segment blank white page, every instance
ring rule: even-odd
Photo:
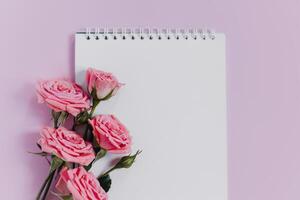
[[[225,34],[216,34],[215,40],[209,39],[182,39],[176,40],[175,38],[159,40],[155,38],[151,40],[147,37],[143,40],[139,39],[113,40],[110,36],[108,40],[101,38],[97,40],[93,37],[87,41],[85,34],[77,33],[76,38],[75,58],[76,72],[76,81],[80,84],[84,84],[85,70],[90,67],[113,73],[125,86],[118,91],[117,95],[105,102],[101,102],[96,113],[107,113],[114,114],[129,130],[133,139],[133,153],[138,149],[144,150],[130,169],[122,169],[111,173],[112,183],[111,189],[108,193],[111,200],[227,200],[227,149],[225,59]],[[116,154],[101,160],[93,167],[92,171],[96,176],[109,167],[103,163],[116,158]]]

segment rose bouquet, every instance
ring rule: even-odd
[[[108,200],[108,192],[112,182],[110,178],[110,173],[116,169],[131,167],[137,156],[141,151],[137,151],[134,155],[129,154],[120,158],[116,165],[109,169],[104,173],[96,176],[89,171],[95,162],[98,161],[109,153],[116,154],[125,154],[130,153],[131,149],[132,140],[126,127],[113,115],[94,115],[94,111],[101,101],[105,101],[114,96],[123,84],[119,83],[115,76],[109,73],[89,68],[86,73],[87,92],[84,91],[81,86],[73,82],[65,80],[52,80],[39,82],[37,86],[37,95],[39,103],[46,103],[52,111],[53,127],[45,126],[40,133],[40,138],[37,143],[41,151],[35,154],[45,157],[50,166],[49,173],[42,185],[40,190],[37,195],[36,200],[42,200],[46,199],[53,181],[55,181],[55,189],[52,193],[56,195],[59,199],[68,200]],[[65,121],[72,121],[70,130],[66,128]]]

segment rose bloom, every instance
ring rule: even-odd
[[[61,127],[57,129],[49,127],[44,127],[41,132],[41,137],[38,141],[38,143],[41,147],[43,152],[45,152],[56,155],[58,157],[68,162],[72,162],[87,166],[92,162],[95,157],[95,154],[91,144],[84,141],[82,137],[76,133],[72,131],[70,131],[65,128]]]
[[[65,111],[73,115],[73,116],[77,116],[80,112],[90,107],[90,101],[88,95],[84,92],[80,86],[75,83],[64,80],[50,80],[48,81],[43,81],[39,82],[37,86],[37,90],[38,102],[42,103],[46,102],[48,106],[52,109],[57,112]]]
[[[73,198],[73,200],[108,200],[107,194],[106,193],[100,185],[98,180],[96,178],[92,173],[89,173],[82,167],[77,168],[73,169],[69,169],[65,168],[63,168],[60,174],[60,177],[56,185],[56,189],[63,195],[67,195],[72,194]]]
[[[115,76],[113,74],[99,70],[89,68],[86,73],[86,78],[88,90],[91,94],[94,87],[96,90],[96,94],[98,99],[103,99],[109,95],[110,93],[112,97],[114,95],[115,95],[117,91],[123,84],[119,83]]]
[[[97,141],[101,147],[112,153],[126,153],[130,151],[131,145],[131,138],[128,131],[124,125],[115,117],[112,115],[98,115],[88,121],[93,128],[93,133]]]

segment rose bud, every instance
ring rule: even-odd
[[[38,141],[38,143],[41,147],[42,151],[51,154],[53,154],[65,161],[72,162],[87,166],[94,160],[95,154],[93,148],[91,144],[84,141],[81,136],[74,132],[70,131],[65,128],[61,127],[57,129],[49,127],[45,127],[41,132],[41,137]]]
[[[130,168],[134,162],[137,156],[138,155],[142,152],[139,150],[133,155],[130,155],[122,157],[117,164],[116,164],[114,168],[116,169],[121,168]]]
[[[131,156],[131,155],[126,156],[122,157],[114,167],[109,170],[99,177],[99,179],[104,178],[109,175],[109,173],[115,170],[116,169],[126,168],[130,168],[134,162],[137,156],[138,155],[143,151],[138,150],[135,154]]]
[[[93,98],[97,98],[99,100],[106,100],[115,95],[118,90],[123,84],[119,83],[115,76],[113,74],[99,70],[89,68],[86,73],[86,78],[88,90],[91,95],[92,93]]]
[[[82,167],[77,168],[73,169],[67,169],[66,167],[61,170],[60,177],[55,187],[61,194],[62,195],[68,195],[72,194],[73,200],[108,200],[108,197],[106,193],[100,185],[99,181],[97,179],[93,174],[88,172]]]
[[[112,115],[97,115],[89,121],[89,122],[93,129],[93,133],[97,142],[98,142],[99,146],[104,149],[111,153],[126,153],[130,151],[132,141],[128,131],[124,125],[115,117]]]
[[[41,103],[45,103],[52,109],[56,112],[62,112],[64,111],[69,113],[74,116],[77,116],[81,112],[85,110],[90,108],[90,101],[88,95],[84,92],[80,86],[75,83],[65,80],[51,80],[47,81],[42,81],[38,83],[36,88],[37,92],[38,102]]]

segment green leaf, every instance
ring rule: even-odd
[[[75,118],[75,122],[77,125],[81,125],[82,124],[87,123],[87,122],[89,118],[89,112],[88,114],[87,110],[84,111],[78,114]]]
[[[96,139],[94,136],[92,143],[93,148],[96,154],[101,150],[101,148],[96,140]]]
[[[91,168],[93,163],[92,161],[89,165],[85,166],[84,167],[86,171],[89,171]]]
[[[61,166],[64,162],[63,160],[54,155],[53,154],[52,159],[50,170],[50,174],[51,173]]]
[[[101,99],[103,101],[107,100],[112,97],[112,95],[115,89],[112,89],[108,95]]]
[[[97,154],[93,162],[95,162],[100,159],[104,157],[106,155],[107,151],[104,149],[100,149],[100,150]]]
[[[105,149],[100,149],[100,150],[97,154],[95,158],[89,165],[84,167],[87,171],[89,171],[94,163],[98,160],[105,156],[107,152]]]
[[[63,195],[56,193],[52,191],[51,193],[57,197],[61,200],[73,200],[72,195]]]
[[[43,156],[48,156],[49,154],[45,152],[28,152],[28,153],[36,155],[42,156],[45,157]]]
[[[96,88],[93,88],[91,94],[91,95],[93,99],[93,104],[97,104],[100,102],[98,101],[103,101],[107,100],[112,97],[113,93],[115,89],[112,89],[106,96],[101,99],[98,99],[97,95],[97,91]]]
[[[61,112],[61,113],[58,119],[59,125],[65,124],[64,123],[67,118],[69,114],[66,112]]]
[[[108,173],[107,175],[101,176],[102,177],[98,178],[98,182],[99,180],[101,187],[105,190],[103,191],[108,192],[111,186],[112,182],[111,178],[110,177]]]
[[[58,128],[58,120],[61,114],[61,112],[55,112],[53,109],[51,112],[53,120],[54,126],[54,128]]]
[[[73,200],[72,196],[70,195],[66,196],[61,196],[60,198],[63,200]]]
[[[92,106],[94,110],[99,103],[100,103],[100,99],[98,99],[97,95],[97,91],[95,87],[92,89],[91,95],[92,97]]]
[[[61,112],[57,112],[53,110],[51,110],[51,114],[53,119],[56,120],[58,119],[61,114]]]
[[[57,128],[64,123],[67,118],[69,114],[66,112],[55,112],[53,109],[52,112],[51,112],[54,123],[54,127]]]

